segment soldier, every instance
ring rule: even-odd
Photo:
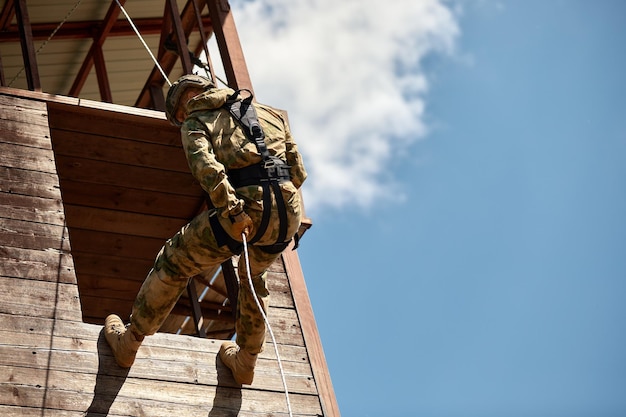
[[[171,123],[181,127],[181,139],[191,172],[208,195],[212,208],[194,218],[162,247],[134,302],[129,325],[125,326],[121,318],[112,314],[105,319],[105,337],[112,349],[117,362],[121,367],[130,368],[145,336],[154,334],[165,320],[186,287],[189,278],[221,263],[242,250],[242,232],[249,241],[248,251],[253,288],[248,284],[244,255],[239,258],[238,272],[240,284],[236,315],[236,342],[228,341],[222,344],[219,353],[221,359],[232,371],[236,381],[241,384],[252,384],[257,356],[263,350],[266,329],[262,315],[254,301],[253,290],[266,313],[269,295],[265,280],[267,269],[286,247],[299,228],[301,216],[301,204],[298,190],[307,176],[305,168],[286,121],[279,112],[269,107],[255,103],[245,111],[245,101],[235,100],[239,95],[229,88],[219,89],[208,78],[187,74],[174,83],[168,91],[165,114]],[[235,116],[250,116],[256,110],[261,129],[254,129],[255,138]],[[239,114],[228,109],[233,103],[241,105]]]

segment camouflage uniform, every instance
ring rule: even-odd
[[[192,173],[207,193],[215,209],[199,214],[163,246],[134,303],[131,322],[141,334],[150,335],[157,331],[186,287],[189,277],[220,264],[234,255],[226,245],[219,246],[208,218],[214,214],[229,235],[232,225],[229,215],[240,212],[242,208],[251,218],[255,227],[254,234],[261,221],[263,210],[262,186],[252,185],[234,189],[228,180],[228,170],[245,167],[260,162],[261,157],[254,143],[250,142],[228,111],[222,107],[233,90],[212,88],[190,100],[187,104],[188,117],[181,126],[182,143]],[[298,190],[307,176],[302,160],[285,119],[279,112],[267,106],[255,104],[269,152],[287,162],[290,167],[290,180],[279,185],[286,205],[288,222],[287,239],[291,239],[300,226],[301,204]],[[265,335],[265,323],[255,303],[248,283],[244,258],[242,254],[238,267],[240,287],[236,320],[237,344],[244,350],[254,353],[262,352]],[[269,225],[262,237],[254,244],[249,246],[250,269],[256,293],[266,312],[269,294],[265,282],[266,270],[281,253],[267,253],[261,246],[275,244],[280,230],[275,198],[272,196],[272,207]],[[241,236],[230,236],[241,242]]]

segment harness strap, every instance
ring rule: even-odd
[[[271,194],[273,190],[277,206],[279,221],[279,233],[276,244],[271,246],[286,246],[289,242],[285,242],[287,231],[287,213],[284,199],[279,184],[290,180],[289,167],[284,161],[277,157],[270,155],[264,140],[264,133],[260,125],[256,111],[252,103],[253,97],[249,90],[236,90],[227,100],[224,106],[241,126],[247,138],[254,143],[262,158],[262,162],[248,167],[229,170],[228,175],[230,181],[236,188],[248,185],[261,185],[263,190],[263,212],[261,222],[255,235],[248,243],[252,244],[260,240],[266,231],[269,224],[272,204]],[[244,99],[238,100],[241,91],[247,91],[251,94]]]

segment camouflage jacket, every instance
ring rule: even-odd
[[[253,202],[263,198],[259,187],[245,187],[235,190],[228,180],[228,170],[245,167],[260,162],[261,157],[254,143],[249,141],[241,128],[226,109],[222,107],[228,98],[234,91],[228,88],[222,89],[215,88],[207,91],[191,99],[187,104],[188,116],[181,128],[182,142],[191,172],[207,193],[222,217],[238,212],[243,208],[244,202]],[[283,159],[290,167],[291,182],[296,189],[300,188],[307,176],[302,159],[284,116],[278,111],[268,106],[254,103],[265,137],[265,141],[270,154]]]

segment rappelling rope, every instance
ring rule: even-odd
[[[69,18],[77,8],[80,4],[82,0],[78,0],[64,18],[57,26],[49,36],[46,41],[44,41],[40,47],[36,50],[35,55],[38,55],[39,53],[48,43],[55,35],[58,31]],[[25,69],[23,66],[20,70],[13,78],[8,85],[10,88],[17,78],[19,78]]]
[[[160,65],[157,60],[148,46],[130,17],[127,13],[125,9],[118,0],[115,0],[131,26],[147,51],[164,78],[168,85],[171,87],[172,85],[168,77],[163,69]]]
[[[248,282],[255,301],[258,308],[261,313],[265,323],[269,331],[274,347],[284,388],[286,401],[289,414],[290,417],[293,417],[290,401],[284,370],[282,364],[278,350],[278,347],[273,332],[268,319],[264,311],[258,298],[252,281],[247,244],[247,239],[245,233],[242,233],[244,256],[246,266],[246,270]]]

